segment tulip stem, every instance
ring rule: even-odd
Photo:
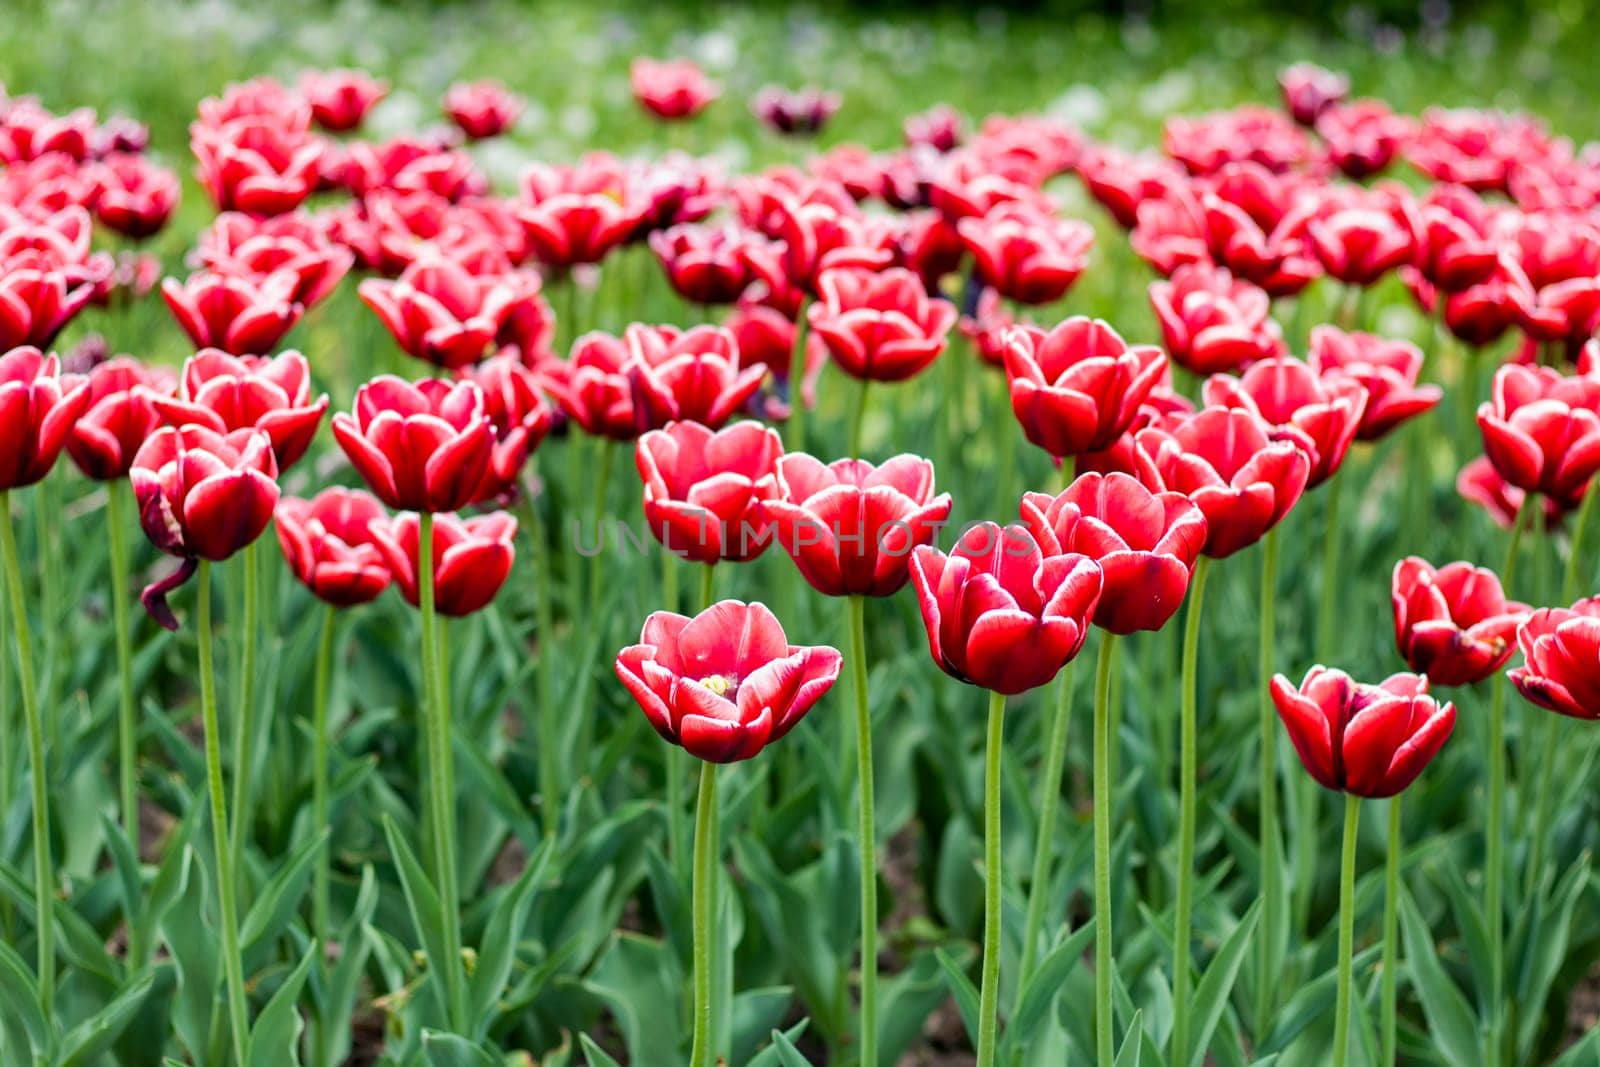
[[[608,437],[597,438],[598,453],[592,512],[594,519],[597,549],[594,557],[590,562],[588,593],[588,605],[593,617],[598,618],[603,567],[601,561],[604,553],[605,537],[603,526],[606,515],[606,507],[613,456],[614,441]]]
[[[990,691],[985,759],[984,796],[984,925],[978,1033],[977,1067],[995,1067],[998,1041],[998,1012],[1001,923],[1001,782],[1004,717],[1006,698],[1002,693]]]
[[[118,724],[120,794],[124,833],[136,854],[139,844],[139,820],[137,802],[137,733],[131,657],[131,630],[129,600],[129,573],[125,518],[128,483],[119,478],[107,483],[107,512],[108,540],[112,578],[111,594],[120,685]],[[142,955],[130,951],[130,957],[142,965]]]
[[[1108,631],[1102,635],[1097,661],[1093,721],[1093,812],[1095,945],[1095,1023],[1098,1067],[1110,1067],[1113,1062],[1112,967],[1111,832],[1109,694],[1112,668],[1117,644],[1116,636]]]
[[[198,567],[197,598],[197,629],[205,759],[210,802],[220,919],[232,1041],[236,1062],[245,1064],[249,1033],[248,1010],[238,927],[234,859],[228,832],[227,802],[224,787],[214,668],[211,609],[211,561],[201,560]]]
[[[554,838],[558,830],[560,802],[560,764],[555,742],[559,727],[555,702],[554,675],[554,629],[551,578],[553,554],[534,490],[533,479],[525,473],[522,484],[525,507],[529,519],[528,533],[534,549],[535,608],[538,646],[537,681],[540,705],[537,717],[529,724],[538,746],[538,763],[543,827],[546,837]]]
[[[329,741],[328,716],[334,640],[337,623],[336,608],[330,604],[324,610],[315,668],[313,700],[313,833],[324,833],[330,830],[329,777]],[[312,914],[314,936],[318,944],[324,946],[330,943],[330,919],[331,843],[320,849],[314,871]],[[319,1014],[315,1048],[317,1063],[325,1065],[328,1061],[328,1028],[330,1021]],[[327,981],[326,954],[319,954],[318,965],[325,989]]]
[[[1353,794],[1346,794],[1340,881],[1335,1034],[1331,1064],[1348,1063],[1347,1056],[1351,999],[1353,936],[1355,906],[1354,893],[1356,850],[1361,798]]]
[[[1255,1035],[1258,1044],[1267,1038],[1274,1010],[1279,959],[1278,932],[1282,922],[1283,891],[1279,832],[1277,822],[1277,723],[1270,687],[1275,654],[1276,598],[1278,547],[1276,530],[1269,530],[1264,537],[1259,608],[1259,658],[1258,675],[1260,760],[1259,765],[1259,854],[1263,903],[1262,930],[1258,942]]]
[[[1192,891],[1197,813],[1197,657],[1205,588],[1210,566],[1210,558],[1202,556],[1197,559],[1193,572],[1183,638],[1180,703],[1180,807],[1177,879],[1174,918],[1173,1025],[1170,1059],[1175,1064],[1186,1065],[1190,1058],[1188,1053],[1190,1018],[1190,956],[1192,936]]]
[[[804,390],[808,333],[807,311],[810,302],[809,297],[803,295],[795,320],[794,346],[791,355],[788,377],[789,393],[789,407],[787,452],[803,452],[805,448],[805,415]]]
[[[256,703],[255,697],[256,653],[259,610],[259,560],[257,542],[243,547],[241,554],[243,567],[243,610],[239,633],[242,649],[240,673],[238,680],[239,694],[233,725],[233,775],[231,808],[233,821],[229,829],[230,851],[236,862],[243,856],[251,774]]]
[[[55,989],[55,963],[53,907],[55,884],[51,852],[48,780],[43,728],[36,686],[31,632],[26,615],[22,577],[10,504],[10,490],[0,491],[0,550],[3,554],[7,589],[18,667],[18,679],[26,727],[32,795],[32,828],[35,876],[36,931],[40,1006],[45,1018],[50,1020]]]
[[[865,418],[870,387],[869,379],[861,379],[851,430],[849,457],[857,459],[861,458],[861,448]]]
[[[1564,568],[1559,603],[1564,606],[1571,604],[1577,595],[1580,577],[1579,563],[1588,525],[1595,506],[1596,497],[1600,495],[1600,479],[1596,479],[1586,491],[1571,534],[1567,561]]]
[[[877,1003],[877,855],[874,804],[874,777],[865,628],[865,598],[858,595],[849,597],[852,670],[856,717],[856,741],[859,787],[859,827],[861,927],[859,1060],[863,1067],[876,1067],[878,1062],[876,1009]]]
[[[692,894],[693,952],[693,992],[694,998],[693,1041],[690,1067],[709,1067],[713,1060],[711,1028],[711,972],[714,934],[712,918],[714,904],[717,857],[717,825],[716,764],[702,761],[696,812]]]
[[[419,515],[419,605],[422,623],[422,649],[427,761],[429,773],[428,794],[435,871],[434,876],[438,884],[442,917],[445,959],[432,962],[443,982],[447,1012],[452,1029],[462,1033],[466,1024],[466,1005],[461,973],[461,939],[454,837],[453,755],[451,751],[449,713],[445,701],[446,680],[441,676],[439,627],[435,609],[434,516],[425,511]]]
[[[712,606],[713,602],[716,570],[714,563],[707,563],[702,569],[700,577],[699,594],[699,610],[704,610]]]
[[[1068,664],[1057,679],[1057,697],[1051,722],[1040,785],[1039,813],[1032,873],[1029,884],[1028,901],[1017,984],[1018,998],[1032,976],[1037,958],[1046,902],[1049,895],[1057,817],[1060,805],[1060,795],[1074,694],[1072,666]]]
[[[1381,1064],[1394,1064],[1396,1055],[1397,1005],[1397,910],[1401,853],[1403,848],[1402,827],[1402,794],[1396,794],[1389,802],[1388,837],[1385,868],[1385,899],[1382,923],[1382,952],[1380,998]]]
[[[1340,518],[1341,488],[1345,480],[1343,473],[1336,470],[1327,481],[1321,585],[1317,612],[1316,653],[1319,662],[1329,664],[1337,661],[1338,634],[1336,625],[1339,582],[1338,573],[1342,549]],[[1308,930],[1316,869],[1318,830],[1320,807],[1320,787],[1308,776],[1299,776],[1292,779],[1299,796],[1297,828],[1293,836],[1299,844],[1296,854],[1293,907],[1296,929]]]

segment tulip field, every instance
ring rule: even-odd
[[[25,7],[0,32],[0,1065],[560,1067],[1600,1065],[1600,327],[1600,80],[1580,3],[1507,22],[1424,5],[1420,24],[1392,26],[1355,7],[1333,27],[1208,16],[718,7],[291,4],[281,10],[157,0]]]

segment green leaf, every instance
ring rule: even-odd
[[[1528,935],[1531,939],[1517,985],[1516,1003],[1519,1009],[1517,1048],[1525,1056],[1531,1052],[1543,1021],[1543,1009],[1551,987],[1567,955],[1574,909],[1588,882],[1592,858],[1586,850],[1575,862],[1544,904],[1536,909],[1540,918]]]
[[[1245,956],[1252,944],[1251,937],[1260,917],[1261,903],[1258,899],[1222,944],[1200,980],[1192,1005],[1193,1031],[1193,1047],[1182,1055],[1179,1061],[1193,1067],[1200,1067],[1227,1004]]]
[[[125,921],[131,926],[138,922],[141,908],[142,882],[139,862],[134,847],[129,841],[120,824],[106,812],[100,814],[101,825],[113,863],[122,900],[122,910]],[[136,966],[143,961],[134,961]]]
[[[796,1049],[794,1044],[809,1026],[809,1020],[803,1019],[785,1031],[772,1031],[769,1044],[746,1063],[745,1067],[783,1067],[787,1064],[793,1067],[810,1067]],[[800,1055],[798,1060],[792,1058]]]
[[[392,819],[385,814],[383,821],[384,832],[395,863],[412,921],[432,973],[429,984],[438,1003],[441,1018],[448,1017],[447,984],[444,980],[443,966],[459,966],[459,961],[449,960],[442,934],[444,919],[437,893],[414,854],[399,833]]]
[[[1142,1021],[1142,1010],[1136,1010],[1129,1022],[1122,1046],[1114,1061],[1114,1067],[1139,1067],[1144,1036]]]
[[[908,966],[897,974],[885,978],[880,985],[878,1022],[880,1060],[892,1064],[899,1062],[905,1052],[921,1034],[929,1017],[948,995],[941,966],[931,949],[921,949],[913,955]]]
[[[1094,921],[1091,919],[1054,948],[1041,963],[1023,991],[1016,1011],[1007,1025],[1008,1038],[1015,1031],[1018,1047],[1025,1047],[1033,1034],[1064,987],[1068,975],[1079,962],[1094,936]]]
[[[471,1003],[478,1013],[474,1034],[478,1040],[486,1039],[490,1025],[500,1012],[499,1000],[506,986],[530,906],[554,847],[554,842],[546,842],[529,858],[522,873],[504,894],[486,925],[470,987]]]
[[[65,1035],[57,1067],[81,1067],[91,1063],[113,1044],[141,1009],[155,981],[155,972],[146,971],[116,997],[97,1012],[77,1025]]]
[[[1264,1056],[1285,1050],[1291,1042],[1317,1020],[1325,1018],[1333,1012],[1337,997],[1337,969],[1331,968],[1310,981],[1303,983],[1276,1014],[1274,1026],[1268,1037],[1255,1051]],[[1353,973],[1365,972],[1382,951],[1380,944],[1371,946],[1353,958]]]
[[[181,1042],[197,1062],[204,1062],[220,974],[217,947],[220,939],[204,919],[209,877],[192,846],[185,846],[183,862],[177,876],[175,900],[161,924],[161,931],[178,973],[177,992],[173,1007],[173,1026]]]
[[[579,1034],[580,1045],[588,1067],[622,1067],[617,1061],[602,1049],[586,1034]]]
[[[980,1001],[980,993],[954,958],[945,948],[935,950],[936,958],[944,971],[950,992],[954,998],[970,1042],[976,1045],[979,1027],[978,1020]]]
[[[364,865],[354,908],[339,938],[343,951],[328,981],[319,1015],[330,1022],[317,1031],[327,1050],[326,1061],[332,1063],[342,1063],[348,1054],[350,1042],[350,1025],[361,978],[371,951],[371,940],[363,934],[363,929],[371,920],[378,902],[377,880],[372,865]]]
[[[1588,1033],[1552,1063],[1550,1067],[1591,1067],[1600,1060],[1600,1027],[1590,1029]]]
[[[1477,1030],[1469,1004],[1447,975],[1439,960],[1437,947],[1408,890],[1402,885],[1398,905],[1406,952],[1405,963],[1423,1008],[1431,1036],[1446,1060],[1453,1063],[1474,1063],[1480,1058]]]
[[[304,1023],[297,1006],[301,991],[318,953],[323,950],[319,943],[313,940],[294,969],[270,999],[256,1020],[251,1031],[248,1052],[250,1067],[286,1067],[299,1064],[298,1047]]]
[[[328,839],[328,830],[324,828],[303,844],[278,870],[251,907],[240,927],[240,940],[247,963],[268,950],[294,917],[301,902],[313,871],[314,863]]]
[[[500,1067],[499,1063],[493,1056],[465,1038],[455,1034],[428,1029],[424,1029],[421,1036],[422,1049],[427,1063],[432,1067]]]
[[[779,1061],[782,1067],[813,1067],[806,1058],[795,1046],[788,1036],[774,1029],[772,1033],[772,1047],[776,1049]]]
[[[29,967],[8,943],[0,941],[0,1002],[22,1025],[36,1058],[50,1059],[55,1038],[54,1030],[43,1014],[37,984]]]

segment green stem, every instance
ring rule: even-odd
[[[716,569],[714,563],[707,563],[701,570],[699,590],[699,610],[703,611],[713,605],[713,601]]]
[[[1396,1055],[1397,1004],[1397,912],[1400,862],[1403,845],[1402,830],[1402,794],[1398,794],[1389,801],[1388,839],[1385,868],[1385,898],[1382,925],[1382,955],[1380,997],[1381,1064],[1394,1064]]]
[[[1352,794],[1346,796],[1342,856],[1341,860],[1335,1031],[1332,1064],[1348,1063],[1347,1055],[1351,998],[1352,954],[1355,903],[1354,888],[1357,835],[1360,810],[1360,798]]]
[[[598,551],[590,563],[588,594],[587,602],[592,616],[598,617],[605,542],[603,526],[606,514],[606,505],[615,443],[610,437],[597,438],[598,466],[595,476],[592,512]]]
[[[313,833],[321,833],[330,829],[328,708],[330,699],[330,684],[337,615],[333,605],[327,605],[324,610],[315,668],[313,700]],[[320,850],[314,870],[312,911],[314,936],[319,946],[330,944],[331,928],[330,915],[331,843]],[[315,1050],[318,1063],[325,1066],[328,1060],[327,1029],[330,1020],[320,1017]],[[323,977],[322,987],[327,987],[326,953],[319,953],[318,965]]]
[[[55,882],[51,852],[48,778],[43,729],[35,678],[31,631],[27,620],[23,585],[15,532],[10,507],[10,490],[0,491],[0,552],[3,556],[18,667],[18,679],[26,728],[32,793],[32,827],[35,876],[35,895],[40,1005],[45,1017],[50,1019],[55,987],[55,963],[53,909]]]
[[[1338,573],[1342,546],[1340,519],[1341,489],[1346,477],[1336,471],[1327,482],[1327,497],[1324,517],[1322,579],[1317,613],[1316,654],[1320,663],[1331,664],[1338,660],[1337,609],[1340,605]],[[1316,868],[1320,803],[1319,786],[1308,776],[1298,776],[1291,780],[1298,791],[1298,817],[1293,837],[1299,844],[1295,857],[1294,886],[1292,912],[1297,930],[1308,931]]]
[[[1046,902],[1049,895],[1056,826],[1074,693],[1072,669],[1070,663],[1057,679],[1057,697],[1049,734],[1040,784],[1039,814],[1017,986],[1019,996],[1032,976],[1037,958]]]
[[[1187,1064],[1190,1020],[1190,956],[1192,936],[1192,902],[1197,806],[1197,687],[1198,649],[1205,588],[1210,566],[1209,557],[1200,556],[1193,571],[1183,639],[1180,700],[1180,809],[1177,882],[1174,918],[1173,1027],[1170,1057],[1175,1064]]]
[[[693,994],[694,998],[693,1039],[690,1067],[710,1067],[713,1061],[711,1022],[711,974],[714,930],[712,920],[717,859],[716,792],[716,763],[702,762],[696,812],[692,896],[693,946]]]
[[[259,570],[258,543],[253,543],[242,549],[243,575],[243,612],[239,635],[242,646],[238,701],[233,722],[233,775],[231,807],[233,822],[229,830],[230,850],[236,862],[242,857],[249,818],[248,812],[256,707],[255,692],[257,632],[259,628]]]
[[[991,691],[989,699],[984,785],[984,925],[978,1033],[977,1067],[995,1067],[998,1042],[998,1012],[1001,923],[1001,783],[1005,694]]]
[[[217,709],[211,612],[211,561],[201,560],[198,567],[197,604],[198,651],[205,755],[215,857],[217,885],[232,1044],[237,1064],[246,1064],[249,1032],[248,1007],[239,937],[233,855],[227,830],[228,823]]]
[[[1568,556],[1563,572],[1560,600],[1561,605],[1570,605],[1577,595],[1580,576],[1579,563],[1589,521],[1595,505],[1595,498],[1600,495],[1600,478],[1596,478],[1586,492],[1571,534]]]
[[[546,837],[554,837],[559,827],[561,779],[559,756],[555,742],[559,729],[559,722],[556,716],[554,678],[554,622],[551,583],[553,556],[531,478],[524,476],[523,494],[528,520],[528,535],[534,546],[533,568],[535,585],[537,638],[538,642],[537,684],[540,704],[537,716],[528,724],[538,747],[538,767],[543,825]]]
[[[439,629],[435,608],[434,517],[426,511],[419,516],[419,603],[422,625],[422,649],[428,768],[428,795],[434,857],[434,876],[439,888],[446,958],[433,963],[442,976],[450,1025],[458,1032],[466,1032],[466,1004],[461,972],[461,939],[454,838],[453,756],[451,751],[449,712],[445,702],[445,680],[440,676]]]
[[[1258,1042],[1264,1040],[1270,1028],[1276,1000],[1278,953],[1276,944],[1283,906],[1283,877],[1277,814],[1277,723],[1270,688],[1274,658],[1278,548],[1277,530],[1270,530],[1264,537],[1259,607],[1258,718],[1260,749],[1259,774],[1259,850],[1263,904],[1261,932],[1258,942],[1255,1036]]]
[[[131,628],[129,604],[129,573],[125,521],[127,483],[119,479],[107,483],[107,521],[112,580],[111,594],[119,675],[118,757],[120,792],[124,832],[136,853],[139,845],[139,820],[137,804],[137,731],[131,657]]]
[[[60,628],[61,612],[59,599],[57,549],[62,523],[61,509],[53,480],[47,476],[36,487],[34,508],[41,619],[44,629],[42,662],[45,666],[41,699],[36,701],[36,706],[51,709],[58,708],[56,696],[58,690],[59,674],[58,636]],[[55,749],[59,738],[59,714],[49,714],[43,723],[49,747]]]
[[[870,382],[866,379],[861,379],[856,406],[851,427],[850,445],[849,456],[853,458],[861,458],[861,446],[868,399]]]
[[[877,999],[877,855],[874,808],[874,777],[865,628],[865,599],[859,595],[850,598],[851,654],[856,717],[856,740],[859,793],[859,838],[861,905],[860,999],[859,1056],[862,1067],[876,1067],[878,1062],[876,1009]]]
[[[1107,632],[1102,635],[1097,664],[1093,729],[1093,797],[1095,948],[1095,1024],[1098,1067],[1110,1067],[1113,1062],[1112,967],[1113,942],[1111,884],[1111,791],[1109,771],[1110,739],[1108,705],[1111,671],[1117,643],[1115,635]]]
[[[801,452],[805,450],[805,407],[803,395],[808,334],[808,317],[809,297],[803,295],[795,322],[795,339],[789,367],[789,398],[790,412],[787,427],[787,452]]]

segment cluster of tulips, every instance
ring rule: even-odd
[[[1177,883],[1170,942],[1170,1063],[1197,1063],[1217,1022],[1195,1016],[1194,909],[1202,599],[1210,567],[1260,542],[1259,903],[1247,916],[1262,975],[1281,974],[1299,876],[1284,870],[1277,747],[1283,729],[1312,782],[1346,797],[1332,1064],[1346,1062],[1351,1012],[1356,827],[1362,798],[1391,798],[1381,997],[1381,1062],[1395,1061],[1400,797],[1450,738],[1457,713],[1434,689],[1491,684],[1483,894],[1495,1021],[1505,992],[1505,678],[1531,703],[1572,719],[1600,719],[1600,607],[1583,550],[1600,444],[1600,165],[1526,116],[1476,110],[1400,116],[1317,67],[1283,73],[1284,104],[1168,121],[1161,156],[1098,145],[1051,117],[991,117],[974,133],[946,107],[907,119],[904,147],[882,152],[841,145],[797,167],[730,177],[692,154],[531,166],[512,195],[494,194],[470,147],[514,128],[522,102],[492,82],[452,86],[442,105],[452,127],[373,143],[358,132],[389,87],[359,71],[310,72],[294,87],[259,78],[202,101],[189,135],[200,185],[218,213],[193,246],[194,272],[159,289],[195,353],[177,370],[82,346],[63,360],[45,353],[82,307],[142,299],[162,271],[145,247],[178,205],[178,177],[146,156],[143,128],[81,111],[58,117],[30,99],[0,99],[0,534],[31,774],[36,916],[49,915],[58,887],[51,859],[45,728],[12,509],[65,450],[85,477],[105,484],[121,687],[118,763],[123,820],[137,842],[136,711],[130,648],[128,502],[149,542],[178,562],[141,599],[159,623],[179,627],[169,599],[191,579],[221,959],[234,1057],[255,1063],[236,894],[260,622],[258,539],[273,525],[292,574],[325,606],[316,685],[315,820],[329,821],[326,698],[338,616],[396,588],[419,611],[426,865],[443,929],[418,929],[444,1021],[470,1032],[456,855],[454,752],[443,621],[487,608],[513,573],[519,510],[538,550],[554,552],[533,459],[547,439],[595,439],[598,510],[616,442],[634,448],[645,522],[663,548],[659,610],[615,659],[615,674],[659,736],[700,763],[692,826],[693,1067],[716,1062],[717,766],[760,757],[850,673],[861,868],[858,1062],[878,1064],[878,867],[865,602],[913,588],[935,665],[989,695],[984,795],[984,939],[972,1021],[980,1067],[1002,1051],[1000,821],[1006,699],[1054,683],[1016,989],[1056,950],[1063,916],[1047,914],[1072,701],[1071,663],[1098,627],[1092,732],[1095,1053],[1101,1067],[1120,1062],[1113,974],[1114,666],[1119,637],[1165,628],[1188,600],[1174,704],[1179,710]],[[1511,531],[1501,570],[1406,557],[1393,568],[1394,631],[1403,674],[1366,682],[1337,669],[1338,498],[1346,456],[1435,410],[1446,390],[1458,394],[1459,491]],[[1016,425],[991,424],[1006,488],[1023,438],[1059,464],[1061,483],[1002,502],[1016,517],[966,526],[941,550],[953,503],[924,455],[863,458],[873,395],[913,388],[945,391],[935,455],[972,432],[969,391],[1005,404]],[[354,271],[360,298],[425,376],[373,376],[330,421],[333,440],[362,484],[289,497],[279,485],[316,448],[330,404],[308,359],[281,342]],[[1159,277],[1148,285],[1161,345],[1132,344],[1098,318],[1030,321],[1068,295],[1089,264],[1095,228],[1063,214],[1050,183],[1075,174]],[[1295,684],[1275,662],[1276,531],[1309,491],[1328,497],[1316,665]],[[815,593],[848,601],[848,648],[796,644],[767,605],[716,598],[717,575],[777,545]],[[644,242],[682,303],[686,322],[579,333],[595,285],[636,292],[644,280],[610,268],[614,251]],[[212,657],[212,568],[241,556],[245,661],[226,764]],[[558,704],[546,559],[535,559],[540,818],[557,824],[562,786]],[[663,122],[693,118],[720,92],[693,63],[637,60],[630,74],[638,103]],[[1571,512],[1561,606],[1533,608],[1507,598],[1524,534],[1553,539]],[[1439,327],[1420,344],[1363,331],[1366,294],[1393,273]],[[766,88],[750,107],[779,134],[815,135],[841,106],[834,93]],[[855,381],[845,434],[807,443],[809,412],[828,364]],[[673,859],[689,851],[686,763],[669,753],[664,796]],[[58,954],[52,922],[37,923],[35,976],[47,1019]],[[1309,327],[1304,289],[1323,276],[1338,287],[1334,321]],[[1247,1018],[1258,1042],[1269,1034],[1282,994],[1267,977]],[[1416,435],[1407,473],[1427,482],[1450,451]],[[1484,390],[1481,355],[1510,330],[1525,339]],[[328,857],[313,884],[314,936],[328,939]],[[601,613],[607,561],[590,559],[588,612]],[[1503,1063],[1511,1038],[1492,1021],[1478,1055]],[[1423,187],[1373,179],[1402,159],[1428,179]],[[120,256],[92,249],[94,223],[124,238]],[[686,562],[701,579],[689,616],[678,586]],[[389,826],[397,865],[419,865]],[[1570,743],[1551,719],[1546,754]],[[1549,845],[1539,819],[1530,864]]]

